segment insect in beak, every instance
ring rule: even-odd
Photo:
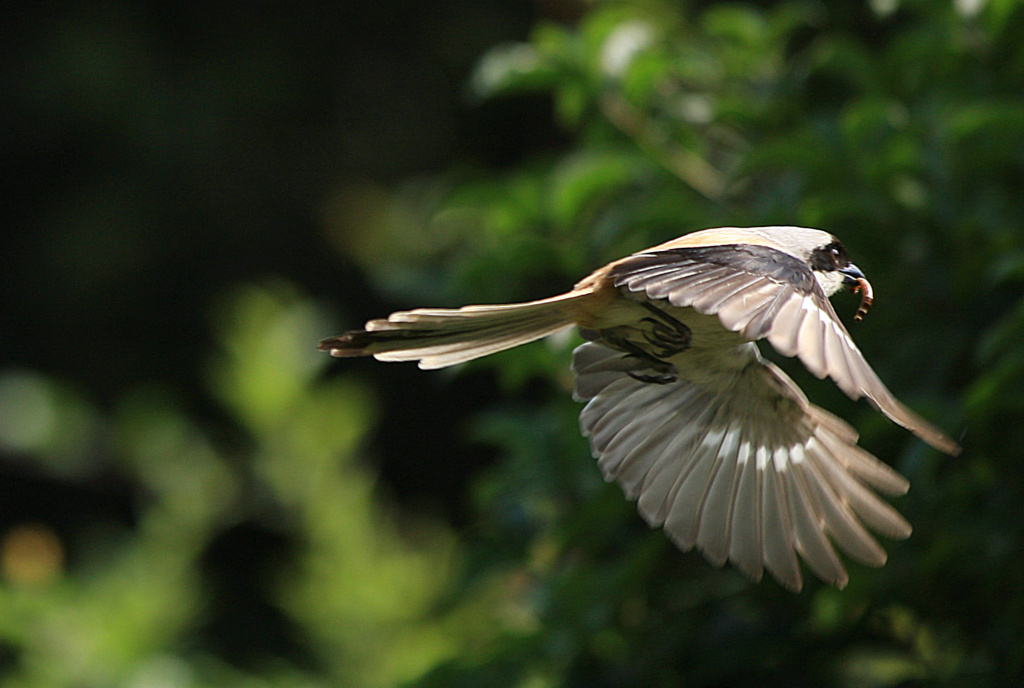
[[[858,322],[864,318],[873,302],[873,289],[861,270],[855,264],[850,264],[845,267],[838,270],[843,276],[845,286],[853,293],[861,293],[861,303],[856,312],[854,320]]]
[[[863,275],[857,279],[857,284],[850,289],[854,293],[861,292],[861,302],[854,316],[854,321],[860,322],[866,315],[873,302],[873,291],[870,282]]]

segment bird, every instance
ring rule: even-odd
[[[849,582],[846,565],[835,549],[865,566],[883,567],[888,555],[873,534],[896,540],[908,538],[912,525],[882,496],[904,495],[910,484],[901,474],[858,445],[858,434],[850,424],[812,403],[788,375],[762,355],[757,342],[764,339],[783,357],[797,357],[817,379],[828,377],[851,399],[866,398],[877,410],[939,451],[956,456],[960,446],[896,399],[867,362],[831,304],[830,297],[842,288],[863,294],[855,319],[862,318],[873,301],[872,287],[838,238],[823,230],[790,226],[716,228],[693,232],[610,263],[594,271],[563,295],[523,303],[406,310],[367,322],[363,328],[323,340],[318,347],[336,357],[372,356],[381,361],[417,361],[421,369],[437,369],[462,363],[576,327],[585,341],[573,350],[574,398],[584,404],[579,425],[606,480],[617,482],[650,527],[660,527],[681,551],[698,550],[715,567],[729,562],[752,581],[760,581],[766,571],[784,588],[798,593],[804,584],[801,562],[821,581],[841,589]]]

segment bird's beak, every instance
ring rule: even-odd
[[[843,286],[852,291],[857,291],[862,284],[862,280],[866,280],[865,276],[857,266],[851,263],[846,267],[839,270],[844,279]]]

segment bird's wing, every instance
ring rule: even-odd
[[[803,583],[797,557],[802,558],[819,578],[843,588],[849,577],[831,542],[852,558],[879,567],[887,561],[885,552],[863,525],[889,538],[905,538],[912,532],[908,522],[874,493],[903,494],[909,485],[903,477],[856,445],[857,435],[849,425],[810,403],[784,373],[753,354],[747,367],[708,377],[706,365],[699,382],[688,380],[683,367],[676,382],[658,384],[637,379],[644,362],[597,343],[585,343],[574,351],[575,398],[588,402],[579,420],[606,479],[617,481],[651,526],[661,526],[683,551],[696,547],[716,566],[730,561],[749,577],[758,581],[765,569],[786,588],[799,591]]]
[[[608,273],[615,286],[635,292],[645,292],[650,299],[666,299],[676,307],[691,307],[703,314],[716,314],[725,327],[752,341],[766,338],[778,353],[788,357],[797,356],[811,373],[820,378],[828,376],[852,399],[866,397],[885,415],[937,449],[949,454],[959,453],[958,445],[897,400],[871,368],[845,328],[808,266],[802,261],[780,250],[760,245],[673,248],[636,254],[616,263]]]

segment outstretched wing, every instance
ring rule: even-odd
[[[820,378],[828,376],[852,399],[866,397],[885,415],[940,451],[950,454],[959,453],[958,445],[897,400],[864,359],[807,265],[789,254],[767,246],[740,244],[727,246],[675,248],[636,254],[617,263],[608,274],[615,286],[646,294],[651,299],[667,299],[673,306],[690,307],[703,314],[716,314],[725,327],[752,341],[766,338],[779,353],[787,357],[797,356],[811,373]]]
[[[831,542],[857,561],[877,567],[886,562],[885,552],[863,525],[890,538],[905,538],[912,532],[909,523],[871,490],[900,495],[909,487],[905,479],[856,445],[857,435],[847,424],[809,403],[784,373],[753,355],[748,367],[698,383],[686,380],[683,370],[675,383],[655,384],[631,376],[642,372],[642,361],[599,344],[586,342],[574,351],[575,398],[587,402],[579,421],[607,480],[617,480],[651,526],[661,526],[683,551],[696,547],[716,566],[729,560],[748,576],[758,581],[766,568],[784,587],[797,591],[803,586],[798,556],[824,581],[843,588],[849,577]]]

